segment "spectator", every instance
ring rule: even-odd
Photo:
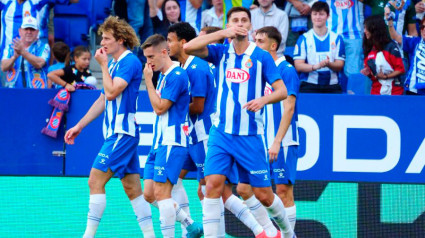
[[[378,15],[383,17],[385,13],[392,12],[394,13],[393,17],[396,23],[396,28],[400,35],[406,32],[410,35],[417,36],[416,24],[415,17],[415,11],[414,4],[411,3],[411,0],[404,1],[398,0],[358,0],[371,7],[371,15]]]
[[[253,35],[256,30],[266,26],[273,26],[277,28],[282,36],[282,40],[278,49],[277,53],[279,57],[283,56],[283,53],[285,49],[288,32],[288,18],[286,13],[282,10],[278,9],[274,3],[273,4],[274,0],[258,0],[260,7],[253,10],[251,10]]]
[[[63,69],[59,69],[51,72],[48,75],[49,80],[65,88],[70,92],[75,91],[76,84],[81,83],[86,83],[87,78],[92,75],[89,69],[90,60],[91,58],[91,54],[88,48],[84,46],[76,46],[73,52],[73,56],[74,64],[72,65],[66,65]]]
[[[420,1],[413,1],[417,3],[415,3],[415,8],[416,16],[417,20],[421,21],[424,17],[425,11],[425,4],[424,2],[419,0]]]
[[[286,46],[295,46],[297,40],[300,36],[311,28],[311,22],[309,17],[311,9],[311,5],[316,1],[314,0],[287,0],[287,3],[285,7],[285,12],[287,13],[289,21],[289,25],[288,36],[286,42]]]
[[[223,4],[222,0],[212,0],[213,7],[202,12],[202,18],[201,27],[203,28],[209,26],[219,27],[222,28],[224,24],[223,19]]]
[[[181,8],[181,21],[190,23],[197,33],[199,32],[201,28],[202,12],[202,8],[201,8],[203,0],[178,0]]]
[[[332,31],[343,37],[346,57],[346,61],[351,63],[344,65],[344,72],[349,81],[359,73],[362,68],[362,58],[363,54],[362,49],[362,33],[363,5],[357,0],[319,0],[326,3],[331,7],[330,16],[328,19],[327,24]]]
[[[370,16],[365,20],[364,25],[363,50],[365,54],[364,67],[361,72],[372,80],[372,84],[371,95],[403,95],[403,86],[400,77],[405,71],[398,45],[389,37],[384,19],[379,16]]]
[[[323,2],[315,2],[311,9],[311,17],[313,28],[299,38],[294,50],[294,61],[297,71],[301,73],[300,78],[301,82],[299,91],[306,93],[342,93],[342,89],[340,85],[340,73],[344,66],[345,57],[344,42],[341,36],[333,32],[325,26],[329,15],[329,7],[327,3]]]
[[[425,17],[420,22],[420,29],[421,37],[412,37],[401,35],[396,31],[392,20],[388,21],[389,32],[392,39],[396,41],[403,46],[403,50],[410,55],[410,67],[404,85],[405,90],[407,95],[425,95],[425,67],[422,66],[425,65]]]
[[[168,31],[168,27],[173,24],[179,22],[180,22],[181,18],[180,13],[180,5],[178,1],[176,0],[165,0],[160,12],[156,5],[150,2],[149,1],[150,15],[154,29],[154,33],[164,35],[162,36],[167,37]]]
[[[47,43],[37,40],[38,36],[38,27],[37,20],[31,16],[23,18],[23,22],[19,31],[20,38],[15,38],[5,59],[3,59],[1,65],[2,71],[7,71],[6,87],[15,88],[47,88],[47,65],[50,55],[50,48]]]
[[[52,50],[52,58],[56,61],[55,64],[49,66],[48,69],[48,73],[59,69],[63,69],[65,66],[69,64],[70,56],[70,49],[68,45],[63,42],[57,42],[55,43],[54,43],[51,52]],[[52,83],[50,79],[48,81],[48,88],[52,88]],[[60,86],[53,83],[55,86],[55,88],[59,88]]]

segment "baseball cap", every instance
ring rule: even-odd
[[[21,28],[25,29],[26,28],[32,28],[36,30],[38,30],[38,25],[37,21],[34,17],[30,16],[26,16],[28,17],[24,17],[23,20],[21,27]]]

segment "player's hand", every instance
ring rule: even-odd
[[[150,63],[146,63],[143,71],[144,77],[145,75],[145,80],[146,84],[152,84],[153,86],[152,80],[153,76],[153,72],[152,65]]]
[[[269,154],[269,162],[272,163],[276,161],[277,161],[278,154],[280,150],[280,143],[273,142],[272,146],[269,150],[268,152]]]
[[[104,47],[100,48],[96,51],[95,56],[96,61],[102,66],[107,65],[108,61],[106,52],[104,48],[102,48]]]
[[[250,101],[242,107],[245,108],[247,110],[254,112],[256,112],[260,110],[264,107],[265,103],[264,104],[263,99],[262,97]]]
[[[419,2],[415,5],[415,9],[416,13],[421,13],[425,12],[425,4],[423,2]]]
[[[71,84],[67,83],[65,87],[65,89],[69,92],[74,92],[76,90],[74,86]]]
[[[77,123],[77,125],[73,127],[67,131],[64,137],[65,142],[70,145],[73,145],[75,142],[75,138],[79,135],[82,130],[82,129]]]
[[[242,27],[236,26],[232,26],[234,27],[227,28],[223,31],[225,35],[224,34],[224,38],[229,38],[233,39],[234,38],[238,35],[243,36],[247,36],[248,34],[248,30]]]
[[[367,67],[363,68],[360,72],[362,74],[366,76],[370,76],[371,74],[371,70]]]

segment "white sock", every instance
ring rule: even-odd
[[[186,228],[194,222],[179,205],[174,200],[174,207],[176,215],[176,221],[180,222],[183,228],[186,230]]]
[[[174,200],[170,198],[171,199],[166,199],[159,201],[158,200],[158,204],[160,215],[160,224],[161,230],[163,237],[169,238],[174,237],[175,230],[176,214],[174,206]]]
[[[225,214],[224,206],[222,198],[220,198],[220,220],[218,233],[218,237],[221,238],[225,238],[226,233],[225,230],[225,218],[224,214]]]
[[[285,208],[289,221],[291,225],[291,227],[294,231],[295,227],[296,221],[296,205],[293,205],[295,206]]]
[[[172,193],[172,197],[186,214],[189,218],[190,216],[189,202],[187,194],[183,186],[181,177],[180,179],[179,177],[177,183],[173,186]],[[187,227],[182,224],[181,225],[182,233],[182,237],[186,237],[187,232],[186,228]]]
[[[260,203],[254,195],[253,196],[246,200],[245,199],[245,204],[247,205],[250,210],[250,211],[259,224],[262,226],[265,231],[267,236],[271,237],[275,237],[277,234],[277,230],[275,226],[273,224],[268,215],[268,213],[264,206]]]
[[[282,233],[282,237],[285,238],[292,238],[294,234],[285,211],[285,209],[283,204],[280,198],[275,194],[274,195],[274,199],[272,204],[270,207],[266,207],[267,210],[270,215],[274,220],[279,227]]]
[[[106,195],[104,194],[92,194],[94,195],[90,195],[89,202],[89,210],[87,220],[87,224],[85,232],[83,237],[87,238],[95,236],[96,232],[106,206]]]
[[[133,209],[140,227],[143,233],[143,236],[147,238],[155,237],[153,226],[151,209],[148,202],[147,203],[142,194],[140,196],[130,201],[132,205]]]
[[[247,206],[237,197],[235,195],[231,195],[227,200],[225,204],[224,203],[225,207],[226,208],[231,212],[250,229],[251,229],[255,236],[256,236],[262,232],[263,232],[263,229],[261,225],[257,222]]]
[[[218,233],[220,222],[221,211],[220,206],[220,202],[221,198],[204,198],[203,220],[204,233],[204,237],[207,238],[214,238],[218,237]]]

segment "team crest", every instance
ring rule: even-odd
[[[29,11],[25,11],[24,16],[25,17],[31,16],[30,12]]]
[[[332,42],[331,45],[331,49],[334,50],[336,49],[336,45],[335,42]]]
[[[253,65],[253,63],[251,59],[248,59],[246,63],[245,64],[246,68],[250,69]]]
[[[34,73],[34,78],[32,80],[32,84],[33,88],[45,88],[45,83],[43,79],[42,79],[40,74],[38,73]]]

